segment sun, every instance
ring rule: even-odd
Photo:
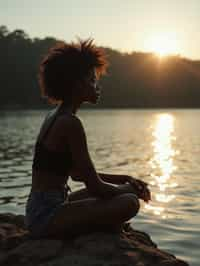
[[[178,52],[178,41],[175,34],[171,33],[157,33],[159,34],[152,35],[149,40],[147,44],[148,45],[148,49],[156,54],[161,57],[163,57],[172,54],[177,54]]]

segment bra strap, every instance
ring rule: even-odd
[[[52,120],[48,126],[45,130],[44,134],[41,136],[39,143],[43,142],[42,141],[47,135],[49,131],[53,125],[56,119],[57,115],[57,114],[59,111],[59,105],[54,112],[54,110],[49,112],[46,117],[43,123],[48,119],[46,118],[49,118],[51,114],[53,116]]]

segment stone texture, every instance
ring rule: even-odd
[[[29,234],[24,225],[24,216],[10,213],[3,214],[0,214],[0,266],[17,266],[21,265],[34,266],[59,266],[63,265],[72,266],[103,266],[101,265],[111,266],[189,266],[186,262],[178,259],[173,255],[159,249],[152,241],[148,234],[132,229],[129,223],[125,223],[122,228],[109,232],[96,232],[81,236],[63,240],[43,239],[31,239]]]

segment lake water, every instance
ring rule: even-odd
[[[198,266],[200,259],[199,247],[200,237],[200,129],[199,117],[200,113],[199,109],[188,110],[184,109],[136,110],[127,109],[123,110],[81,110],[77,114],[83,122],[88,138],[89,150],[97,171],[106,173],[127,174],[140,178],[145,181],[149,182],[152,193],[152,200],[150,204],[145,204],[141,201],[140,213],[131,221],[134,228],[149,233],[153,241],[157,243],[160,248],[170,252],[187,261],[193,266]],[[40,126],[47,111],[41,110],[30,110],[28,111],[1,111],[0,118],[0,212],[12,212],[18,214],[25,214],[25,205],[31,184],[31,168],[34,144]],[[74,191],[81,188],[82,184],[78,182],[73,183],[70,179],[69,183]]]

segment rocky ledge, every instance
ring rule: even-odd
[[[120,230],[109,232],[96,232],[66,240],[40,239],[32,239],[24,225],[24,216],[10,213],[0,214],[0,265],[2,266],[21,265],[34,266],[38,265],[43,266],[59,266],[63,265],[72,266],[102,266],[173,266],[189,266],[186,262],[178,259],[173,255],[163,251],[161,251],[146,233],[132,229],[129,223],[125,223]]]

